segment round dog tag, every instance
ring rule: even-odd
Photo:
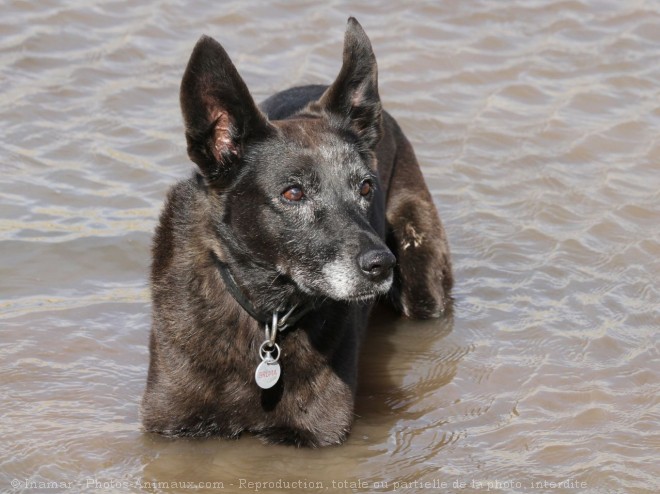
[[[279,379],[281,372],[280,364],[274,361],[264,360],[258,366],[255,372],[255,379],[258,386],[263,389],[268,389],[275,385]]]

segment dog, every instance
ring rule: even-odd
[[[169,192],[153,240],[151,276],[153,315],[147,383],[141,406],[143,429],[167,436],[237,437],[243,432],[253,433],[266,442],[315,447],[339,444],[345,440],[353,422],[358,356],[371,309],[377,299],[386,299],[399,313],[411,318],[439,318],[448,307],[453,277],[446,235],[411,146],[394,119],[382,109],[378,91],[376,60],[369,40],[359,23],[350,17],[345,34],[342,67],[331,86],[313,85],[289,89],[271,96],[258,107],[221,44],[203,35],[195,46],[182,79],[180,97],[189,157],[197,166],[192,177],[175,185]]]

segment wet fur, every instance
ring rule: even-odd
[[[269,442],[317,447],[344,442],[352,425],[358,353],[373,300],[383,293],[397,310],[411,318],[439,317],[445,309],[452,280],[446,237],[410,144],[393,118],[382,110],[378,94],[376,62],[367,36],[354,18],[348,21],[341,72],[332,85],[295,88],[274,95],[257,108],[240,76],[219,43],[204,36],[195,47],[182,82],[181,99],[190,159],[198,165],[198,173],[170,189],[154,239],[151,281],[153,306],[149,373],[141,410],[144,429],[170,436],[221,436],[233,438],[248,430]],[[311,304],[315,307],[293,327],[280,335],[282,377],[274,388],[262,390],[254,383],[254,371],[259,362],[258,349],[264,338],[263,326],[247,314],[226,289],[217,263],[228,265],[244,295],[265,311],[277,310],[283,304]],[[358,253],[390,249],[398,258],[393,277],[370,280],[352,272]],[[310,201],[293,209],[277,195],[288,180],[299,180],[310,193]],[[355,185],[366,176],[372,180],[375,190],[368,199],[355,194]]]

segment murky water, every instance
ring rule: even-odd
[[[0,280],[0,491],[16,492],[108,490],[118,492],[188,490],[185,482],[204,483],[210,492],[251,492],[273,481],[270,491],[417,492],[657,492],[660,488],[660,354],[660,3],[652,1],[518,1],[374,2],[360,7],[346,3],[241,2],[109,1],[9,2],[0,6]],[[141,433],[137,412],[146,374],[150,303],[147,284],[150,239],[167,187],[190,173],[178,104],[178,84],[193,44],[203,32],[222,41],[258,100],[290,85],[331,81],[339,68],[343,29],[348,15],[356,15],[371,37],[379,62],[381,94],[387,109],[397,117],[414,145],[446,226],[453,251],[456,281],[453,317],[418,324],[383,313],[374,322],[363,356],[356,422],[350,440],[343,447],[312,451],[263,445],[250,436],[237,440],[168,440]]]

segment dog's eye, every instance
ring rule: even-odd
[[[371,192],[372,188],[372,184],[370,180],[365,180],[360,184],[359,191],[360,195],[364,197],[368,195]]]
[[[305,196],[300,186],[291,186],[282,193],[282,197],[288,201],[293,202],[298,202]]]

